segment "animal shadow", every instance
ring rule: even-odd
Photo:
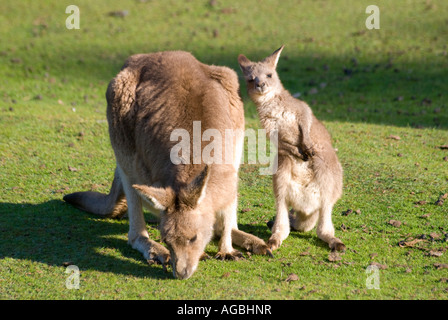
[[[148,265],[137,251],[131,248],[127,243],[127,233],[129,228],[127,219],[120,220],[102,219],[76,209],[59,200],[52,200],[38,204],[25,204],[0,203],[0,259],[8,257],[18,259],[24,259],[44,263],[53,266],[66,266],[73,263],[81,270],[94,270],[119,274],[162,279],[173,279],[172,274],[159,265]],[[116,259],[116,249],[127,259]]]

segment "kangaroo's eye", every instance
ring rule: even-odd
[[[272,78],[272,74],[267,74],[268,79],[269,78]]]
[[[250,78],[249,77],[248,82],[252,83],[250,82],[254,82],[254,78]]]
[[[189,240],[190,243],[194,243],[197,239],[197,235],[196,235]]]

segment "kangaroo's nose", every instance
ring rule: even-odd
[[[186,269],[183,270],[179,272],[176,271],[175,274],[176,278],[181,279],[179,280],[188,279],[191,275],[191,273]]]
[[[258,82],[257,84],[256,82],[256,87],[259,88],[263,88],[265,85],[265,83],[263,82]]]

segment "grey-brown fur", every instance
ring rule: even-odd
[[[239,85],[235,72],[228,68],[202,64],[187,52],[175,51],[133,55],[128,59],[119,73],[109,84],[106,95],[110,139],[116,157],[117,167],[109,196],[85,191],[64,196],[65,200],[83,210],[107,217],[121,216],[127,208],[130,227],[128,237],[129,243],[149,260],[157,260],[163,263],[171,262],[175,276],[181,279],[189,278],[194,272],[207,244],[214,235],[220,236],[218,258],[235,258],[242,255],[232,247],[232,242],[248,250],[263,254],[269,251],[266,245],[261,239],[238,230],[236,216],[238,171],[243,141],[233,140],[234,160],[232,164],[206,164],[202,161],[198,164],[173,164],[170,158],[170,150],[178,141],[169,141],[173,129],[185,129],[193,136],[193,121],[201,121],[202,132],[208,128],[216,129],[224,135],[224,129],[244,130],[244,120],[243,105],[238,93]],[[161,235],[169,250],[149,238],[143,216],[142,205],[161,217]],[[202,149],[206,146],[207,142],[202,142]],[[192,151],[190,163],[194,163]]]
[[[332,250],[345,250],[344,243],[334,236],[334,228],[331,220],[332,208],[342,194],[342,168],[332,145],[330,135],[322,123],[316,119],[308,105],[303,101],[293,98],[288,91],[284,89],[276,72],[276,68],[283,46],[271,55],[260,62],[252,62],[243,55],[238,56],[238,60],[245,78],[249,95],[256,105],[262,127],[266,129],[269,135],[273,131],[278,131],[278,168],[273,177],[273,187],[276,200],[276,217],[268,244],[273,250],[279,247],[289,234],[290,227],[300,231],[310,231],[317,223],[317,233],[320,239],[328,243]],[[288,214],[289,206],[293,209],[290,218]],[[261,91],[260,83],[264,84]]]

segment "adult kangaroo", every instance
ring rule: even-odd
[[[189,53],[181,51],[171,51],[134,55],[128,58],[118,75],[110,82],[106,93],[109,133],[116,160],[116,169],[109,195],[88,191],[65,195],[64,200],[82,210],[105,217],[122,217],[127,211],[129,219],[128,243],[141,252],[146,259],[163,263],[171,262],[174,276],[180,279],[187,279],[194,273],[206,246],[213,235],[220,236],[218,259],[234,259],[241,257],[241,253],[233,248],[232,243],[245,249],[260,254],[270,253],[265,241],[237,229],[237,193],[238,171],[243,148],[243,134],[233,134],[230,147],[217,143],[218,139],[205,143],[192,138],[199,123],[201,135],[209,129],[224,136],[226,132],[244,130],[244,117],[243,104],[239,94],[239,85],[236,73],[227,67],[206,65],[200,62]],[[168,248],[150,239],[146,227],[142,205],[160,217],[160,230],[162,239]],[[208,146],[209,154],[220,154],[231,161],[210,161],[200,154]],[[179,144],[178,131],[188,134]],[[172,149],[181,145],[188,148]],[[209,152],[212,141],[214,149]]]

